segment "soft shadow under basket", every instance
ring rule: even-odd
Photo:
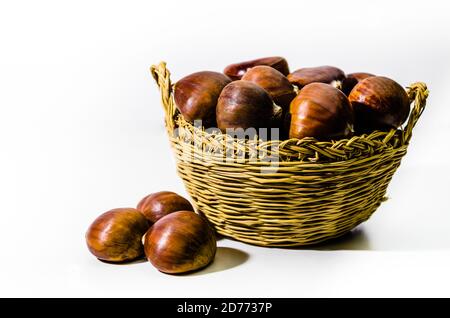
[[[151,72],[160,89],[165,115],[165,122],[170,141],[176,157],[178,173],[194,203],[196,210],[206,216],[219,234],[244,242],[262,246],[297,246],[318,243],[344,234],[368,219],[384,200],[387,187],[402,158],[406,153],[413,129],[425,107],[428,91],[425,83],[414,83],[407,88],[408,95],[413,105],[408,121],[403,128],[387,132],[375,131],[370,134],[329,142],[319,142],[312,138],[266,141],[234,139],[222,133],[208,133],[184,120],[174,104],[173,88],[165,62],[151,68]],[[236,158],[230,161],[230,153]]]

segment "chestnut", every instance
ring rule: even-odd
[[[277,70],[268,66],[262,65],[260,66],[256,66],[250,69],[246,72],[242,78],[242,80],[253,82],[267,91],[275,103],[280,106],[286,111],[289,107],[290,103],[296,95],[295,91],[293,86],[283,74]]]
[[[274,56],[272,57],[268,57],[251,60],[233,64],[227,66],[224,70],[224,74],[233,80],[237,80],[241,79],[243,75],[247,72],[247,70],[253,67],[260,65],[265,65],[273,68],[281,72],[285,76],[289,74],[289,69],[288,64],[285,58],[278,56]]]
[[[174,99],[177,107],[186,120],[192,122],[195,120],[202,120],[205,126],[215,125],[215,112],[218,98],[222,90],[231,80],[225,75],[221,73],[208,71],[201,71],[189,75],[179,80],[174,87]]]
[[[206,221],[194,212],[190,211],[177,211],[166,216],[157,221],[148,231],[145,236],[144,247],[146,256],[151,263],[160,271],[165,273],[176,274],[188,272],[200,269],[211,263],[214,258],[216,251],[216,242],[215,233]]]
[[[376,130],[387,130],[399,127],[407,119],[410,109],[410,103],[405,89],[399,84],[393,80],[386,77],[375,76],[364,79],[357,84],[349,94],[349,99],[353,107],[355,115],[355,130],[360,133],[367,133]]]
[[[312,83],[305,86],[291,103],[290,108],[290,123],[289,138],[296,138],[313,137],[319,140],[323,140],[338,139],[348,137],[352,134],[353,124],[354,119],[351,105],[344,93],[338,89],[328,84],[320,83]]]
[[[167,191],[161,191],[148,195],[141,200],[138,204],[136,209],[140,211],[151,223],[154,223],[161,218],[170,213],[183,210],[194,211],[193,207],[189,201],[181,196],[173,192]]]
[[[371,77],[376,76],[370,73],[360,72],[356,72],[358,73],[353,73],[347,74],[345,79],[343,80],[342,84],[342,88],[341,90],[348,96],[356,84],[362,80],[368,77]]]
[[[330,66],[321,66],[317,67],[302,68],[297,70],[293,72],[287,76],[288,80],[299,88],[301,88],[311,83],[317,82],[330,84],[335,87],[340,88],[345,77],[345,73],[340,69],[336,67]]]
[[[131,261],[144,255],[141,239],[149,228],[149,224],[146,218],[138,210],[131,208],[117,208],[104,213],[97,218],[90,226],[86,234],[86,240],[88,248],[92,254],[101,260],[111,262],[118,262]]]
[[[249,81],[238,80],[230,83],[223,89],[218,101],[216,115],[218,128],[223,132],[226,132],[227,128],[233,129],[237,129],[241,128],[245,130],[248,128],[269,128],[274,111],[274,104],[268,93],[261,87]]]

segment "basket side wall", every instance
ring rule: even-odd
[[[344,234],[369,218],[382,202],[388,185],[402,158],[406,151],[405,147],[395,149],[352,163],[348,166],[342,165],[341,169],[325,169],[321,167],[305,169],[303,165],[294,165],[281,162],[278,171],[270,174],[260,173],[260,163],[234,164],[230,163],[212,164],[206,160],[183,161],[183,149],[177,144],[173,144],[178,161],[177,170],[194,202],[196,209],[207,217],[220,234],[251,244],[266,246],[293,246],[313,244]]]

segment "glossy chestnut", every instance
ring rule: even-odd
[[[342,89],[341,89],[347,96],[349,95],[351,91],[357,83],[366,78],[375,76],[374,74],[361,72],[356,72],[358,73],[353,73],[347,74],[345,79],[343,80],[342,85]]]
[[[179,211],[170,214],[157,221],[148,231],[145,237],[144,247],[147,258],[158,270],[165,273],[176,274],[188,272],[200,269],[211,263],[214,258],[216,251],[216,242],[215,233],[206,221],[194,212],[190,211]]]
[[[215,125],[215,112],[218,98],[222,90],[232,80],[222,73],[207,71],[201,71],[189,75],[179,80],[174,87],[174,99],[177,107],[186,120],[192,122],[195,120],[202,120],[205,126]]]
[[[86,234],[86,240],[88,248],[92,254],[101,260],[111,262],[120,262],[131,261],[144,255],[144,252],[141,240],[142,236],[145,234],[149,227],[149,223],[142,213],[132,208],[117,208],[109,211],[99,216],[90,226]]]
[[[336,67],[330,66],[320,66],[318,67],[314,67],[302,68],[290,73],[287,77],[290,82],[295,85],[299,88],[301,88],[311,83],[323,83],[330,84],[335,87],[340,88],[345,77],[345,73],[340,69]]]
[[[386,77],[375,76],[364,79],[355,86],[349,95],[349,99],[353,107],[355,115],[355,130],[360,133],[367,133],[376,130],[387,130],[399,127],[407,119],[410,109],[410,101],[404,88],[399,84],[393,80]]]
[[[271,119],[274,112],[274,104],[269,94],[261,87],[249,81],[238,80],[230,83],[223,89],[218,101],[216,116],[217,120],[217,126],[224,133],[228,129],[237,129],[241,128],[245,130],[249,128],[253,128],[257,129],[270,127]]]
[[[304,87],[290,105],[290,124],[289,137],[300,139],[306,137],[313,137],[319,140],[334,140],[348,137],[352,135],[354,117],[350,103],[344,93],[336,88],[328,84],[320,83],[311,83]]]
[[[162,191],[160,192],[153,193],[143,198],[138,204],[136,209],[140,211],[151,223],[154,223],[161,218],[170,213],[183,210],[194,211],[193,207],[189,201],[181,196],[173,192],[167,191]]]
[[[271,67],[267,66],[255,66],[247,71],[242,78],[242,80],[253,82],[267,91],[275,103],[280,106],[285,110],[288,110],[291,101],[296,95],[295,91],[293,86],[283,74],[275,69]]]
[[[285,76],[289,74],[289,69],[288,64],[285,58],[278,56],[274,56],[272,57],[268,57],[245,61],[229,65],[224,69],[224,73],[233,80],[237,80],[241,79],[244,74],[251,68],[261,65],[265,65],[273,68],[281,72]]]

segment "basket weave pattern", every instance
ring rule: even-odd
[[[376,131],[370,134],[329,142],[319,142],[312,138],[294,139],[279,141],[239,140],[217,132],[208,132],[185,121],[176,108],[173,97],[173,88],[165,62],[151,67],[151,72],[160,89],[168,135],[177,160],[177,170],[198,211],[206,216],[220,234],[248,243],[263,246],[297,246],[318,243],[344,234],[369,218],[382,202],[388,185],[402,158],[406,153],[413,129],[425,107],[428,91],[425,83],[414,83],[407,88],[408,95],[413,105],[408,121],[404,128],[386,132]],[[229,161],[230,151],[235,158]]]

